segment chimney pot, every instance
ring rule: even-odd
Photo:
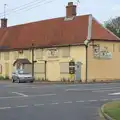
[[[68,2],[68,6],[73,5],[73,2]]]
[[[2,18],[1,21],[1,28],[7,28],[7,19],[6,18]]]

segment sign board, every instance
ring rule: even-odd
[[[96,48],[95,46],[93,50],[94,58],[101,59],[112,59],[112,53],[108,51],[108,48],[106,47],[104,47],[100,49],[101,48],[97,46]]]
[[[49,57],[58,57],[59,56],[59,52],[57,48],[49,48],[47,51],[48,58]]]
[[[75,74],[75,63],[72,59],[69,63],[69,74]]]

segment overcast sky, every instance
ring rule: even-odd
[[[31,4],[28,5],[30,6],[24,6],[24,8],[22,11],[20,7],[19,9],[21,10],[15,9],[19,11],[14,12],[12,10],[11,13],[8,14],[10,15],[7,15],[8,21],[8,25],[10,26],[18,24],[22,24],[34,21],[38,21],[40,20],[52,18],[61,17],[65,16],[66,10],[65,12],[65,7],[70,0],[5,0],[0,0],[0,19],[3,15],[4,8],[4,4],[7,4],[6,9],[7,12],[5,13],[9,12],[11,11],[10,10],[28,3],[31,2],[35,2]],[[95,18],[101,22],[103,22],[107,20],[112,17],[120,16],[120,0],[79,0],[81,2],[78,4],[77,11],[77,15],[92,14]],[[72,1],[76,4],[77,3],[76,1],[78,0],[71,0]],[[33,9],[30,8],[32,7]],[[36,8],[33,8],[34,7]]]

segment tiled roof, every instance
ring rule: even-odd
[[[89,15],[85,15],[83,16],[76,16],[73,20],[65,21],[64,22],[64,18],[65,17],[46,20],[20,25],[10,27],[2,29],[0,29],[0,46],[9,46],[7,47],[11,49],[18,48],[27,48],[31,47],[33,40],[35,45],[35,46],[46,47],[52,46],[55,45],[60,45],[73,44],[82,43],[87,39],[88,31],[88,27]],[[92,34],[91,38],[94,39],[100,39],[115,40],[119,40],[118,38],[109,32],[104,28],[94,19],[92,21]]]
[[[119,38],[116,36],[106,28],[105,28],[94,18],[93,17],[92,24],[92,32],[91,39],[100,40],[120,40],[120,38]]]

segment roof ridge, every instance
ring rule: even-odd
[[[36,21],[32,21],[27,23],[18,24],[11,26],[10,26],[4,29],[8,29],[12,27],[17,27],[27,25],[36,23],[41,22],[52,20],[65,18],[67,16],[63,16],[63,17],[52,18],[48,19],[44,19]],[[86,14],[77,16],[75,17],[82,17],[92,15],[90,14]],[[1,31],[3,29],[1,28],[0,28]]]

